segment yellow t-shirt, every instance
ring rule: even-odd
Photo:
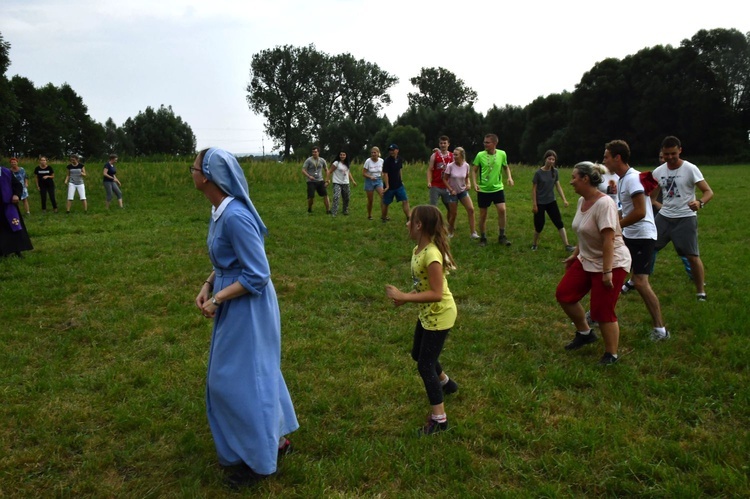
[[[446,330],[452,328],[456,320],[457,310],[444,273],[443,278],[443,295],[440,302],[424,303],[419,304],[419,319],[424,330]],[[430,290],[428,271],[429,264],[437,261],[443,266],[443,255],[434,243],[430,243],[421,251],[417,253],[417,247],[414,248],[411,263],[411,267],[414,291],[420,292]]]

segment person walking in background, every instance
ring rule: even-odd
[[[121,188],[121,183],[116,174],[117,174],[116,164],[118,160],[118,156],[115,154],[109,154],[109,161],[104,165],[103,174],[103,184],[105,189],[106,207],[108,210],[114,194],[117,198],[118,206],[123,209],[123,204]]]
[[[649,276],[651,272],[657,235],[651,203],[640,180],[640,172],[629,166],[630,149],[627,143],[621,140],[613,140],[605,145],[603,162],[607,168],[619,177],[617,193],[621,208],[620,224],[624,241],[631,255],[634,286],[642,298],[652,318],[653,326],[650,338],[654,341],[668,339],[670,335],[665,326],[661,311],[659,300],[649,283]]]
[[[380,149],[375,145],[371,150],[370,158],[365,161],[363,169],[363,175],[365,178],[365,183],[364,187],[367,197],[367,210],[368,220],[373,220],[372,212],[374,192],[377,192],[382,202],[383,192],[383,187],[382,174],[384,161],[380,156]]]
[[[571,226],[577,235],[578,243],[572,255],[565,260],[566,271],[556,290],[556,299],[566,314],[573,322],[577,330],[574,339],[565,346],[565,350],[575,350],[596,341],[597,337],[586,321],[586,312],[579,301],[590,291],[591,319],[599,323],[605,346],[605,352],[598,363],[602,365],[614,364],[618,360],[619,328],[615,308],[621,287],[631,263],[630,255],[623,241],[617,208],[612,200],[598,189],[603,177],[593,163],[583,162],[575,165],[570,183],[579,197],[576,214]]]
[[[20,199],[23,204],[25,214],[30,216],[30,210],[28,198],[28,189],[29,183],[28,176],[24,168],[19,166],[18,159],[14,157],[10,159],[10,170],[22,186],[22,193]]]
[[[431,408],[427,423],[418,430],[419,435],[428,435],[447,430],[448,422],[444,404],[444,396],[458,391],[458,385],[446,375],[438,360],[446,339],[457,318],[457,309],[452,295],[449,289],[446,276],[455,265],[450,249],[442,215],[437,207],[424,205],[415,207],[407,224],[410,238],[417,243],[411,254],[411,271],[414,288],[409,292],[403,292],[391,285],[386,285],[386,294],[396,308],[408,302],[419,304],[419,316],[415,328],[411,358],[417,362],[418,371],[423,381]]]
[[[37,189],[40,193],[42,211],[46,213],[47,205],[47,197],[48,195],[54,212],[57,213],[57,206],[55,194],[54,169],[47,164],[47,159],[45,156],[41,156],[39,160],[39,165],[34,170]]]
[[[312,208],[316,192],[321,197],[323,197],[326,211],[326,214],[330,214],[330,203],[327,191],[328,181],[324,179],[323,172],[327,170],[327,164],[324,158],[320,158],[320,150],[318,146],[314,146],[311,151],[311,156],[306,159],[302,167],[302,172],[307,178],[307,207],[308,214],[312,214]]]
[[[480,239],[476,231],[474,209],[470,194],[471,184],[469,177],[470,166],[466,159],[466,155],[465,150],[461,147],[456,147],[453,154],[453,161],[444,169],[444,179],[450,194],[448,209],[448,225],[449,237],[453,237],[457,215],[457,206],[460,201],[466,210],[469,224],[470,236],[473,239]]]
[[[403,167],[403,159],[398,155],[399,149],[396,144],[391,144],[389,148],[389,157],[384,160],[383,167],[383,193],[381,205],[381,219],[384,223],[390,220],[388,216],[388,209],[394,198],[398,201],[402,203],[402,209],[408,222],[410,214],[410,208],[404,184],[403,184],[401,171]]]
[[[657,201],[658,193],[656,189],[651,195],[654,206],[660,209],[656,222],[657,234],[656,251],[662,250],[671,240],[678,255],[687,257],[691,267],[697,300],[702,302],[707,300],[704,286],[705,273],[698,246],[698,227],[697,212],[713,199],[713,192],[696,165],[680,158],[682,149],[680,140],[674,136],[668,136],[662,142],[662,152],[665,162],[651,173],[658,182],[663,198],[662,204]],[[701,197],[696,199],[696,186],[701,192]]]
[[[559,175],[556,165],[558,157],[555,151],[549,150],[544,153],[544,165],[536,171],[532,181],[532,211],[534,215],[533,219],[535,231],[531,250],[537,251],[539,238],[545,224],[545,212],[549,215],[550,219],[557,229],[566,251],[571,252],[575,249],[569,243],[555,195],[554,190],[557,189],[566,209],[569,205],[559,181]]]
[[[23,186],[10,169],[0,166],[0,257],[11,255],[22,257],[22,252],[34,249],[33,248],[24,223],[23,218],[18,207],[23,190]]]
[[[605,165],[598,163],[594,163],[594,167],[600,174],[602,178],[602,182],[598,185],[598,189],[603,193],[609,196],[615,203],[618,209],[620,209],[619,200],[617,193],[617,185],[619,178],[616,174],[610,171]]]
[[[85,165],[79,162],[79,156],[73,153],[70,157],[70,164],[67,165],[67,170],[68,172],[65,179],[65,183],[68,185],[68,189],[66,209],[66,213],[70,213],[71,208],[75,193],[77,192],[83,206],[85,212],[87,212],[87,204],[84,181],[84,177],[86,176]]]
[[[438,201],[441,199],[449,214],[450,210],[450,195],[448,187],[444,178],[444,173],[447,166],[454,161],[453,153],[448,150],[450,143],[448,136],[444,135],[438,139],[439,150],[433,152],[429,159],[427,174],[427,183],[429,190],[429,205],[438,206]]]
[[[281,369],[281,328],[279,307],[264,246],[264,240],[267,230],[249,196],[248,185],[241,167],[233,155],[224,150],[212,148],[200,152],[190,169],[194,185],[213,206],[208,233],[208,250],[213,268],[194,300],[203,317],[214,319],[208,366],[206,397],[208,418],[220,464],[228,469],[228,485],[237,488],[252,485],[276,472],[279,458],[290,450],[290,444],[285,436],[299,427],[292,402]]]
[[[472,174],[472,181],[474,188],[478,193],[478,201],[480,212],[480,219],[479,223],[481,235],[480,245],[487,246],[486,230],[487,212],[489,207],[494,204],[498,215],[498,226],[499,232],[498,241],[500,245],[510,246],[511,242],[507,239],[505,231],[507,221],[506,206],[502,170],[506,171],[508,184],[513,187],[514,183],[505,151],[497,149],[498,137],[494,134],[487,134],[484,138],[484,143],[485,150],[478,153],[473,163]]]
[[[338,160],[333,162],[327,173],[327,181],[330,185],[331,177],[333,181],[333,202],[331,211],[331,215],[335,217],[338,213],[339,199],[343,199],[343,215],[349,215],[350,189],[350,181],[355,187],[357,184],[350,171],[350,161],[347,153],[341,150]]]

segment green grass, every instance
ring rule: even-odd
[[[747,277],[748,262],[745,194],[750,186],[745,166],[702,168],[717,197],[700,213],[700,239],[710,302],[700,304],[671,246],[660,254],[652,281],[673,338],[657,345],[649,342],[650,319],[643,303],[635,293],[622,297],[618,305],[621,328],[621,362],[609,369],[596,367],[602,345],[572,353],[562,350],[573,329],[553,297],[566,255],[551,223],[546,225],[538,252],[529,251],[533,229],[530,196],[533,167],[514,167],[515,187],[507,188],[510,248],[480,247],[469,239],[462,207],[452,248],[459,267],[448,277],[460,314],[440,360],[461,389],[446,401],[452,431],[420,440],[414,434],[428,412],[428,401],[409,354],[416,307],[392,308],[384,295],[384,284],[409,287],[409,242],[398,205],[392,205],[390,224],[366,220],[363,186],[354,187],[351,217],[326,218],[319,197],[312,217],[305,213],[305,185],[298,165],[254,164],[246,166],[253,199],[270,230],[266,246],[282,311],[283,369],[302,427],[291,436],[298,452],[285,458],[278,475],[248,495],[299,497],[537,497],[568,496],[737,497],[750,495],[748,474],[750,403]],[[210,270],[205,244],[210,205],[193,187],[186,164],[121,164],[126,209],[105,211],[100,182],[88,180],[90,214],[84,215],[76,199],[72,214],[41,215],[35,192],[27,225],[36,249],[23,259],[0,259],[0,419],[0,496],[214,497],[226,494],[205,415],[203,394],[211,325],[196,310],[192,300]],[[426,203],[425,165],[410,166],[404,175],[412,204]],[[561,210],[569,228],[576,197],[568,185],[569,169],[560,172],[571,207]],[[496,237],[496,217],[489,215],[490,237]]]

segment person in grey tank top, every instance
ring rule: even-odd
[[[67,167],[67,173],[65,181],[68,187],[68,191],[66,209],[66,213],[69,214],[76,191],[83,206],[84,212],[87,212],[87,205],[84,181],[84,177],[86,176],[85,165],[79,161],[80,157],[76,154],[70,154],[70,163]]]

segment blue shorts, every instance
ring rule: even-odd
[[[457,203],[464,198],[468,196],[469,196],[469,192],[470,191],[467,190],[460,192],[455,195],[450,195],[449,198],[450,203]]]
[[[383,188],[383,184],[382,179],[373,180],[369,178],[365,178],[364,190],[368,192],[375,191],[378,187]]]
[[[394,190],[390,189],[384,192],[383,199],[383,204],[390,205],[393,201],[394,196],[397,201],[403,202],[408,200],[406,192],[404,185],[401,185],[400,187]]]

